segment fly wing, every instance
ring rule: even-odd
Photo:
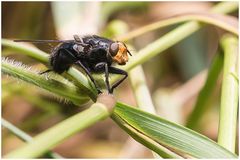
[[[70,42],[74,42],[74,40],[27,40],[22,39],[18,40],[14,40],[14,42],[24,42],[39,43],[63,43]]]

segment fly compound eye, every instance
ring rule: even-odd
[[[111,44],[110,47],[109,51],[112,57],[113,57],[117,54],[119,50],[119,46],[117,42],[115,42]]]

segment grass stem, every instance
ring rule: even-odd
[[[238,60],[239,56],[238,49],[238,40],[235,36],[229,35],[225,35],[221,40],[221,44],[224,51],[224,57],[223,78],[221,96],[221,103],[219,128],[218,143],[227,149],[234,153],[235,152],[236,134],[237,123],[238,101],[238,79],[235,78],[238,77]]]
[[[13,133],[15,135],[21,139],[26,142],[30,142],[32,139],[32,137],[12,124],[6,120],[2,118],[1,123],[2,123],[2,127],[3,126]],[[47,156],[50,158],[56,158],[54,159],[64,158],[61,156],[57,153],[49,151],[49,152],[46,153],[46,157]]]
[[[143,110],[150,113],[155,114],[156,114],[156,111],[151,98],[150,92],[149,92],[145,77],[143,69],[141,66],[139,66],[133,69],[129,72],[129,77],[131,82],[135,97],[137,101],[138,107]]]
[[[49,150],[53,148],[64,140],[74,134],[87,128],[99,121],[107,118],[110,114],[110,113],[107,106],[101,103],[94,103],[90,108],[71,117],[63,121],[51,128],[33,138],[32,141],[17,149],[9,153],[4,157],[7,158],[35,158],[40,156],[47,152]]]
[[[53,77],[49,77],[47,78],[43,75],[39,75],[38,71],[35,71],[24,65],[18,62],[13,61],[8,59],[3,59],[2,62],[2,72],[5,74],[9,75],[27,82],[33,84],[50,92],[52,92],[59,96],[71,101],[78,105],[81,104],[85,103],[90,100],[89,99],[81,90],[72,83],[68,81],[60,76],[57,75]]]

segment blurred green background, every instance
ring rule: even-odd
[[[73,34],[96,34],[111,37],[117,32],[115,27],[124,27],[130,31],[146,25],[177,14],[201,11],[208,11],[216,2],[2,2],[2,38],[13,39],[71,39]],[[192,109],[199,91],[204,82],[206,75],[204,71],[209,65],[218,47],[219,36],[224,32],[212,26],[205,26],[200,30],[168,50],[147,62],[143,66],[152,98],[159,115],[167,119],[183,124]],[[33,136],[39,133],[69,116],[74,114],[86,108],[91,102],[81,107],[77,107],[70,103],[58,99],[46,92],[36,87],[3,75],[2,78],[2,117],[9,121],[26,132]],[[136,143],[131,139],[109,119],[95,125],[81,133],[75,135],[56,147],[54,151],[65,157],[74,158],[78,157],[83,158],[114,158],[118,157],[129,158],[152,158],[151,152],[144,147]],[[216,140],[218,126],[219,84],[216,84],[215,94],[211,108],[202,120],[202,127],[198,130],[211,138]],[[153,31],[133,39],[131,43],[137,50],[131,51],[133,54],[137,51],[177,26],[177,25],[158,30]],[[136,106],[136,102],[128,79],[117,89],[116,96],[118,100],[128,104]],[[2,154],[5,154],[24,143],[4,128],[2,130]],[[38,69],[43,70],[46,68],[30,58],[11,51],[6,48],[2,48],[2,56],[11,58]],[[37,47],[49,53],[54,46],[51,44],[38,44]],[[183,96],[185,99],[178,103]],[[195,78],[192,83],[193,76]]]

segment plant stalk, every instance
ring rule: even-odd
[[[30,142],[32,139],[32,137],[23,131],[16,127],[12,124],[6,120],[2,118],[1,123],[2,121],[2,126],[3,126],[13,133],[15,135],[21,139],[26,142]],[[61,159],[59,158],[63,159],[64,158],[57,153],[50,151],[46,153],[46,157],[47,156],[50,158]]]
[[[94,103],[90,108],[71,117],[63,121],[42,133],[33,138],[32,141],[25,145],[7,154],[4,158],[35,158],[40,156],[47,152],[49,150],[53,148],[58,144],[62,142],[65,139],[76,133],[85,129],[95,124],[95,123],[107,118],[111,113],[112,109],[115,105],[115,102],[111,103],[112,99],[106,98],[105,99],[101,97],[101,98],[100,102]]]
[[[219,128],[218,143],[230,151],[234,153],[235,152],[236,134],[237,123],[238,101],[238,81],[239,83],[238,76],[238,60],[239,56],[238,49],[238,40],[235,36],[229,35],[225,35],[221,40],[221,44],[224,51],[224,57],[223,78],[221,96],[220,120]]]
[[[154,114],[156,114],[156,111],[151,98],[150,92],[149,92],[144,73],[142,66],[139,66],[133,69],[129,72],[129,76],[134,93],[137,103],[139,108],[147,112]]]
[[[85,103],[90,100],[89,99],[84,93],[80,91],[78,87],[77,87],[72,83],[68,81],[60,76],[56,76],[47,78],[43,75],[39,75],[38,71],[35,71],[24,65],[18,62],[15,62],[11,60],[6,59],[2,59],[2,72],[5,74],[9,75],[27,82],[35,85],[41,88],[45,89],[58,95],[79,105]]]

